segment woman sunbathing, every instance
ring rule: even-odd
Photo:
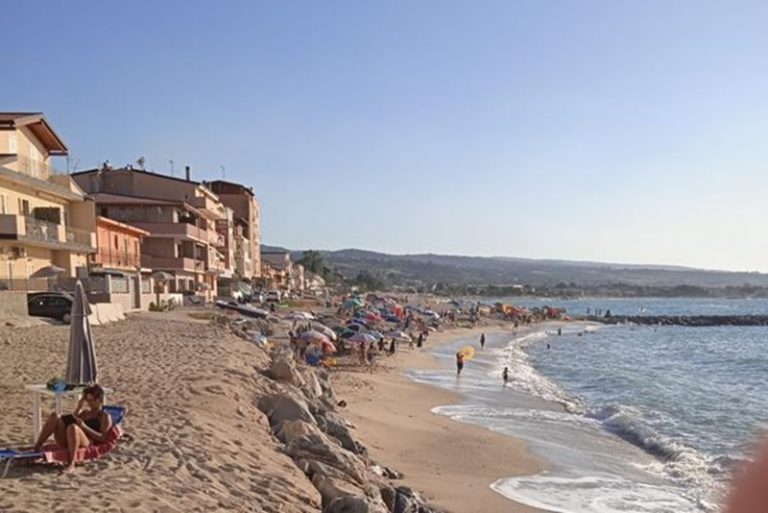
[[[106,439],[112,426],[111,416],[103,410],[104,390],[98,385],[91,385],[85,389],[73,413],[60,416],[54,413],[49,417],[43,426],[34,448],[34,452],[39,452],[44,443],[52,434],[59,446],[68,450],[69,460],[65,472],[69,473],[74,472],[77,458],[77,451],[82,448],[101,443]]]

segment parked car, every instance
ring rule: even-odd
[[[65,292],[39,292],[28,294],[28,314],[31,316],[43,317],[57,319],[67,324],[71,321],[71,311],[74,299],[71,295]]]
[[[281,295],[280,291],[276,290],[272,290],[267,293],[266,298],[266,302],[270,302],[279,303],[281,299]]]

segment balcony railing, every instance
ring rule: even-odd
[[[117,250],[111,247],[99,247],[97,252],[92,257],[92,263],[104,267],[134,269],[141,266],[141,255],[136,253]]]
[[[2,214],[0,218],[0,234],[10,236],[9,238],[47,247],[66,249],[83,252],[90,252],[95,251],[95,233],[88,231],[27,216],[20,216],[9,214]]]
[[[159,257],[148,255],[141,255],[141,263],[142,267],[159,270],[172,270],[197,271],[202,271],[206,270],[206,264],[203,260],[185,257]]]
[[[182,222],[178,223],[167,223],[159,222],[143,223],[133,222],[132,225],[149,232],[153,236],[162,236],[186,238],[186,237],[198,239],[204,241],[209,241],[208,229],[204,229],[192,224]]]

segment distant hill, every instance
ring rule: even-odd
[[[559,284],[567,284],[582,287],[596,286],[619,283],[636,286],[663,287],[672,287],[684,285],[700,287],[740,287],[746,285],[757,287],[768,287],[768,274],[706,270],[676,266],[636,265],[556,260],[543,260],[503,257],[472,257],[429,254],[393,255],[357,249],[345,249],[336,251],[321,251],[327,262],[346,277],[353,277],[363,271],[368,271],[395,285],[414,284],[432,285],[439,283],[466,285],[508,285],[523,284],[538,287],[553,287]],[[301,257],[303,251],[291,251],[295,260]]]

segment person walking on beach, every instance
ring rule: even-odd
[[[503,383],[505,387],[508,383],[509,379],[509,368],[510,367],[506,366],[505,367],[502,374],[503,382]]]
[[[464,363],[464,354],[460,351],[461,352],[457,352],[456,357],[457,375],[458,377],[461,373],[463,369]]]
[[[484,349],[485,342],[486,340],[485,335],[483,332],[480,337],[480,343],[481,349]]]
[[[390,343],[389,350],[390,355],[394,355],[395,354],[396,346],[396,339],[394,338],[393,337]]]
[[[424,335],[423,332],[420,332],[417,341],[417,347],[420,348],[423,346],[424,339]]]

